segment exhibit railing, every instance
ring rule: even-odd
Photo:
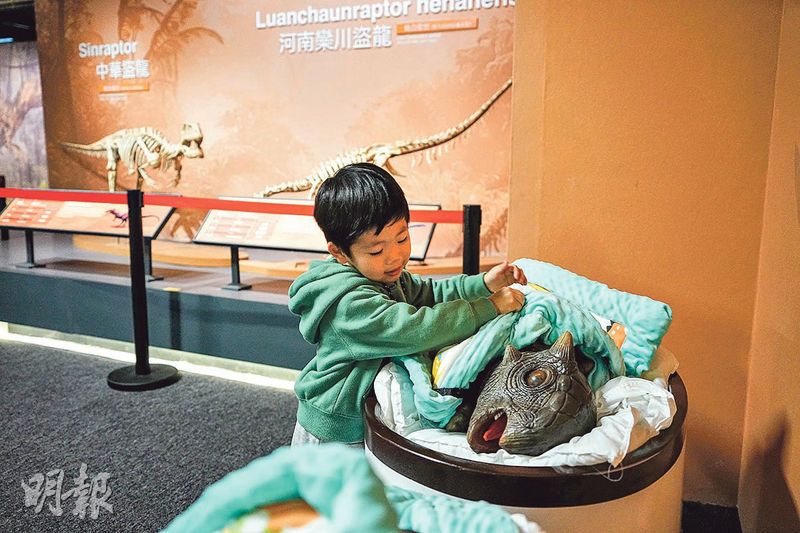
[[[147,240],[155,238],[173,209],[185,208],[293,215],[313,216],[313,205],[309,204],[232,200],[149,193],[138,190],[123,192],[6,188],[3,180],[0,184],[0,209],[6,208],[5,199],[27,199],[47,201],[127,205],[127,213],[111,213],[127,224],[133,315],[133,328],[136,364],[113,371],[108,376],[108,385],[119,390],[148,390],[168,385],[178,380],[177,370],[169,365],[149,365],[149,337],[147,322],[146,279],[149,267],[149,246],[145,246],[142,209],[146,206],[162,206],[171,209],[149,233]],[[479,270],[481,205],[464,205],[462,210],[434,210],[410,209],[411,222],[451,224],[461,224],[463,228],[462,271],[467,274],[477,274]],[[36,267],[33,254],[33,231],[69,231],[80,233],[79,229],[54,229],[27,223],[31,218],[20,217],[14,222],[2,221],[8,209],[0,213],[0,227],[23,230],[26,236],[27,264],[22,266]],[[238,261],[233,280],[238,283]]]

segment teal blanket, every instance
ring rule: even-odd
[[[518,533],[518,529],[509,515],[500,507],[483,502],[470,502],[441,495],[425,495],[395,487],[385,487],[372,471],[363,452],[337,443],[331,443],[318,446],[305,446],[279,449],[268,456],[260,458],[209,486],[189,508],[171,522],[161,533],[216,533],[261,505],[302,498],[330,522],[330,533],[397,533],[407,529],[422,533],[476,533],[487,531],[502,533]]]
[[[438,388],[467,388],[492,359],[501,355],[508,344],[521,348],[539,340],[551,345],[565,330],[572,333],[574,342],[595,364],[587,379],[595,391],[613,377],[628,375],[637,377],[646,370],[671,322],[671,309],[665,304],[646,297],[618,291],[553,265],[528,259],[521,259],[513,262],[524,271],[529,283],[538,287],[525,287],[525,303],[520,311],[499,316],[486,324],[470,339],[446,375],[439,379]],[[406,368],[412,381],[416,406],[420,414],[440,427],[444,427],[453,415],[461,399],[435,392],[431,384],[431,357],[425,353],[394,359]],[[625,338],[619,347],[606,329],[606,323],[624,327]]]
[[[591,280],[549,263],[528,259],[520,259],[513,262],[524,271],[529,281],[541,285],[561,297],[599,316],[624,326],[625,334],[620,350],[629,376],[638,377],[649,368],[652,359],[671,323],[673,310],[667,304],[650,298],[613,289],[602,283]]]
[[[398,517],[386,498],[382,483],[375,477],[362,452],[350,449],[340,443],[323,446],[313,446],[278,449],[270,455],[255,460],[242,469],[232,472],[207,488],[189,508],[171,522],[161,533],[214,533],[221,530],[234,520],[260,506],[283,501],[301,498],[332,522],[337,533],[352,532],[396,533]]]

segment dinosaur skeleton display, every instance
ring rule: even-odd
[[[161,132],[151,127],[123,129],[113,133],[91,144],[86,145],[64,142],[59,142],[63,147],[97,157],[107,156],[108,185],[111,192],[116,189],[117,166],[120,159],[129,170],[129,174],[137,173],[137,188],[141,189],[143,181],[152,187],[157,185],[145,172],[145,167],[158,168],[163,171],[174,167],[176,174],[171,184],[174,188],[180,182],[182,165],[181,160],[184,156],[190,158],[203,158],[204,154],[201,147],[203,135],[198,123],[183,123],[181,130],[181,139],[179,144],[170,143]]]
[[[297,181],[285,182],[266,188],[255,196],[266,197],[284,192],[296,192],[309,190],[309,197],[313,198],[324,180],[334,175],[340,169],[349,164],[367,162],[382,166],[394,174],[400,174],[391,166],[390,159],[397,156],[409,154],[426,150],[439,146],[452,140],[476,123],[512,84],[512,80],[510,79],[495,93],[473,114],[455,127],[425,138],[409,141],[400,141],[392,143],[376,143],[354,150],[340,154],[318,166],[310,175]]]

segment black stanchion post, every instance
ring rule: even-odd
[[[0,231],[0,240],[4,241],[9,240],[9,230],[3,227]],[[0,213],[5,209],[7,205],[7,201],[5,197],[1,197],[0,200]],[[6,188],[6,183],[5,176],[0,174],[0,188]]]
[[[34,268],[43,267],[44,265],[35,263],[34,252],[33,230],[29,229],[24,230],[26,249],[26,262],[15,265],[18,268]]]
[[[144,255],[144,261],[145,277],[146,281],[154,281],[163,280],[164,278],[160,276],[153,275],[152,270],[152,238],[148,237],[143,240],[144,247],[143,251]]]
[[[130,276],[131,280],[134,340],[136,355],[136,374],[150,374],[148,351],[149,347],[149,336],[147,316],[146,290],[144,284],[145,278],[144,247],[141,222],[141,209],[143,201],[141,190],[128,191],[127,198],[128,204]]]
[[[252,286],[248,284],[244,284],[240,283],[240,270],[239,259],[238,246],[230,246],[231,260],[231,276],[232,280],[231,283],[221,288],[228,290],[246,290],[251,288]]]
[[[130,266],[133,318],[133,327],[136,361],[136,365],[120,368],[109,373],[107,380],[110,387],[119,390],[131,391],[136,390],[150,390],[170,385],[179,379],[179,373],[174,367],[167,365],[149,365],[149,340],[147,314],[144,248],[141,214],[143,199],[142,190],[129,190],[127,194],[129,234]]]
[[[481,205],[463,205],[463,248],[462,269],[463,273],[471,275],[479,273],[480,243],[481,209]]]

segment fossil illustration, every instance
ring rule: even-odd
[[[465,120],[456,126],[431,136],[416,140],[387,143],[376,143],[354,150],[340,154],[318,166],[311,174],[302,179],[267,187],[255,196],[265,197],[284,192],[296,192],[309,190],[309,197],[314,197],[317,191],[324,180],[334,175],[340,168],[353,163],[368,162],[384,167],[393,174],[399,174],[391,165],[390,159],[397,156],[409,154],[437,147],[451,141],[464,132],[479,120],[489,109],[512,85],[512,80],[508,79],[478,110]]]
[[[137,188],[141,189],[143,180],[151,186],[156,185],[143,169],[148,166],[164,171],[174,166],[176,175],[171,185],[176,187],[180,180],[182,167],[181,160],[184,156],[191,158],[204,158],[201,146],[203,135],[198,123],[184,123],[181,129],[181,139],[179,144],[174,144],[168,141],[163,134],[154,128],[148,127],[119,130],[89,145],[60,142],[63,147],[97,157],[107,156],[108,185],[111,192],[116,189],[117,166],[120,159],[129,170],[129,174],[137,173]]]

